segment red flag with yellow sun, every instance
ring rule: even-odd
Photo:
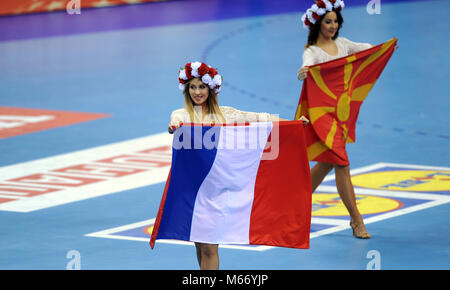
[[[346,143],[355,142],[355,127],[361,105],[383,70],[392,55],[398,39],[394,38],[382,44],[349,56],[311,66],[304,81],[300,98],[295,117],[296,121],[303,115],[311,121],[306,126],[306,139],[308,156],[309,160],[318,161],[342,165],[349,165],[348,157],[345,148]]]

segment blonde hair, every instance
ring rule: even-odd
[[[217,94],[206,85],[208,88],[209,94],[208,92],[208,97],[206,101],[207,114],[209,114],[213,123],[225,123],[226,121],[219,107]],[[189,85],[190,81],[186,83],[183,93],[185,100],[184,106],[190,117],[191,122],[200,123],[203,121],[197,119],[194,109],[195,104],[192,100],[189,91]]]

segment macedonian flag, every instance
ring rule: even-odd
[[[383,70],[392,55],[398,39],[393,39],[372,48],[345,57],[311,66],[304,81],[300,98],[295,117],[296,121],[302,115],[310,120],[305,130],[308,156],[309,160],[318,161],[342,165],[349,165],[348,157],[345,148],[346,143],[355,142],[355,127],[361,105]]]

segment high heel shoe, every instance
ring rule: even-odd
[[[353,236],[357,237],[355,238],[366,239],[370,239],[371,237],[369,233],[368,233],[362,220],[360,221],[355,221],[351,220],[350,223],[350,225],[353,231]]]

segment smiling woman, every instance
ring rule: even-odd
[[[197,62],[193,62],[185,65],[179,72],[179,88],[183,91],[184,99],[184,108],[176,110],[172,112],[168,130],[170,134],[183,123],[234,123],[257,122],[267,122],[285,120],[271,114],[265,113],[244,112],[228,106],[219,106],[218,101],[218,93],[220,92],[222,83],[222,76],[218,74],[217,70],[203,63]],[[304,117],[302,120],[307,121]]]
[[[345,5],[342,0],[319,0],[301,17],[305,28],[309,30],[308,39],[303,55],[303,67],[298,70],[298,79],[303,80],[307,77],[308,67],[320,63],[333,60],[342,57],[370,48],[372,44],[350,42],[352,41],[338,36],[343,23],[343,19],[341,12]],[[370,236],[365,227],[361,214],[358,209],[354,190],[350,176],[350,170],[348,162],[342,162],[339,164],[332,160],[327,160],[327,162],[319,162],[311,169],[312,189],[313,193],[320,184],[328,173],[334,168],[336,177],[336,184],[338,192],[351,217],[350,225],[353,230],[353,235],[358,238],[368,239]],[[338,103],[339,107],[348,108],[349,98],[341,98],[342,102]],[[339,118],[344,119],[348,118],[348,114],[345,114],[346,110],[339,110],[345,113],[337,116]]]
[[[194,78],[196,79],[191,80],[188,86],[189,94],[190,95],[192,100],[195,104],[195,105],[204,107],[206,106],[206,102],[208,98],[209,94],[209,90],[207,86],[200,80],[198,78]]]
[[[316,22],[316,24],[309,26],[311,27],[308,36],[308,42],[306,46],[307,48],[311,45],[315,45],[317,41],[321,41],[321,38],[336,40],[339,35],[339,31],[342,26],[344,21],[339,9],[335,9],[327,13]]]
[[[172,113],[168,129],[169,133],[173,133],[183,122],[187,123],[191,122],[200,123],[226,123],[265,122],[278,121],[283,120],[276,116],[266,113],[257,113],[240,111],[231,107],[219,106],[217,97],[222,85],[222,76],[218,74],[217,70],[203,63],[197,62],[187,63],[179,72],[179,87],[182,91],[185,99],[184,108],[176,110]],[[200,269],[205,270],[213,270],[219,268],[218,244],[212,244],[200,242],[195,242],[197,258]],[[206,216],[202,218],[211,218]],[[305,121],[303,117],[301,119]]]
[[[220,91],[222,83],[222,76],[218,74],[217,70],[203,63],[197,62],[193,62],[185,65],[179,72],[179,88],[183,91],[185,108],[177,113],[187,113],[189,118],[179,117],[175,117],[172,112],[171,123],[169,127],[169,133],[173,129],[179,126],[180,122],[196,122],[201,123],[205,121],[223,123],[226,121],[218,105],[218,100],[217,96]]]
[[[171,119],[168,130],[170,134],[184,122],[211,123],[224,123],[231,120],[244,122],[249,121],[274,121],[279,119],[277,117],[266,113],[251,113],[239,111],[230,107],[219,107],[217,95],[220,91],[222,83],[222,77],[218,74],[217,70],[203,63],[197,62],[187,63],[179,72],[179,88],[183,91],[185,108],[172,112]],[[198,263],[201,269],[206,270],[219,269],[219,264],[218,245],[195,242]]]

